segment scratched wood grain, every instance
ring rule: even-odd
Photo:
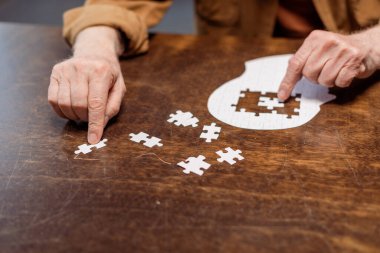
[[[228,37],[219,38],[169,35],[152,35],[150,53],[121,61],[128,92],[121,113],[105,131],[105,137],[109,139],[107,147],[85,155],[74,156],[73,151],[86,140],[86,125],[59,119],[52,111],[47,102],[47,90],[51,68],[58,61],[69,56],[70,51],[61,38],[59,28],[6,24],[2,23],[0,30],[0,252],[380,252],[380,88],[379,75],[356,84],[350,89],[333,91],[339,96],[336,101],[323,105],[320,113],[310,123],[294,129],[275,131],[258,131],[238,129],[219,122],[210,115],[206,107],[209,94],[221,84],[241,74],[246,60],[267,55],[295,52],[301,41],[243,39]],[[166,122],[168,115],[178,109],[193,112],[200,120],[200,125],[215,122],[223,127],[219,140],[208,144],[198,138],[202,128],[180,128]],[[183,174],[175,163],[202,153],[213,166],[202,176]],[[216,151],[228,146],[241,149],[246,159],[232,166],[216,163]],[[129,133],[143,131],[163,139],[164,147],[150,149],[129,140]]]

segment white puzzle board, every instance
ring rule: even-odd
[[[268,103],[265,99],[265,93],[277,93],[280,83],[286,72],[288,61],[292,54],[282,55],[270,56],[247,61],[245,64],[245,72],[240,76],[218,87],[210,96],[208,102],[208,110],[214,117],[223,122],[230,125],[241,128],[259,130],[277,130],[297,127],[306,123],[316,116],[320,110],[322,104],[335,99],[334,95],[330,94],[328,88],[320,85],[314,84],[304,78],[299,81],[292,93],[293,96],[300,95],[299,104],[299,108],[295,110],[297,115],[290,116],[276,112],[276,107],[283,107],[285,104],[279,105],[277,100]],[[237,110],[236,106],[242,96],[242,92],[247,90],[250,92],[261,92],[263,98],[260,106],[265,106],[273,110],[268,113],[254,113],[242,110]]]

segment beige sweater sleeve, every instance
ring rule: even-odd
[[[64,18],[63,35],[69,45],[73,45],[76,37],[80,31],[88,27],[100,25],[113,27],[124,33],[125,36],[128,40],[125,53],[127,55],[142,53],[148,50],[148,28],[155,25],[160,21],[164,14],[171,4],[173,0],[86,0],[84,6],[72,9],[64,13]]]

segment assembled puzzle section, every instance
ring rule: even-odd
[[[291,118],[294,116],[299,116],[300,105],[301,99],[301,94],[296,94],[295,96],[291,96],[286,102],[280,101],[277,97],[277,93],[272,92],[268,92],[252,91],[248,89],[241,91],[239,99],[237,103],[230,105],[235,108],[235,111],[246,112],[252,113],[256,116],[260,116],[262,114],[283,114],[287,116],[287,118]]]

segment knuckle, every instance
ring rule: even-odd
[[[60,78],[59,77],[58,73],[54,72],[53,71],[50,77],[50,84],[49,84],[50,86],[54,84],[52,83],[59,83]]]
[[[303,67],[302,64],[301,60],[296,56],[294,56],[290,58],[288,64],[289,64],[289,68],[293,69],[292,70],[292,71],[297,72],[301,72]]]
[[[356,60],[361,60],[362,57],[361,56],[360,50],[356,48],[352,47],[348,48],[347,50],[353,60],[358,61]]]
[[[110,72],[111,68],[109,64],[107,62],[103,61],[97,61],[93,63],[94,72],[100,74],[101,74],[105,73]]]
[[[325,33],[325,31],[319,30],[314,30],[310,33],[309,37],[315,39],[313,38],[317,38],[321,36],[321,35]]]
[[[54,106],[57,105],[57,100],[49,95],[48,96],[48,103],[53,106],[54,104]]]
[[[97,129],[102,128],[103,125],[102,122],[101,122],[98,120],[93,120],[89,121],[88,125],[90,129]]]
[[[110,116],[114,116],[119,113],[120,107],[115,105],[111,106],[110,106],[109,110],[109,114]]]
[[[94,97],[96,98],[90,98],[88,104],[88,109],[91,111],[102,111],[105,107],[105,105],[104,101],[100,98]]]
[[[339,45],[340,43],[340,41],[333,35],[328,35],[326,38],[326,45],[329,47],[335,47]]]
[[[304,68],[302,72],[303,76],[304,76],[310,80],[313,81],[315,81],[316,77],[315,73],[317,72],[315,71],[310,68]]]
[[[63,64],[62,61],[61,63],[55,64],[52,69],[52,73],[57,73],[61,72]]]
[[[350,86],[351,82],[353,78],[353,76],[351,76],[345,75],[345,76],[336,81],[335,85],[339,87],[344,88]]]
[[[335,81],[335,86],[340,87],[346,87],[347,85],[348,80],[346,76],[340,78],[336,78],[338,79]]]
[[[330,87],[334,86],[333,85],[333,84],[332,80],[328,79],[329,78],[319,77],[317,81],[319,82],[317,83],[323,86]]]
[[[80,101],[73,101],[72,103],[72,107],[73,109],[82,111],[83,110],[87,110],[87,106],[84,102]]]
[[[339,81],[337,79],[336,85],[339,87],[346,87],[350,86],[350,85],[352,81],[355,76],[355,73],[353,72],[351,73],[345,73],[345,75],[341,77]]]
[[[82,72],[87,68],[89,63],[88,62],[87,60],[81,59],[76,59],[73,63],[74,67],[77,72]]]

